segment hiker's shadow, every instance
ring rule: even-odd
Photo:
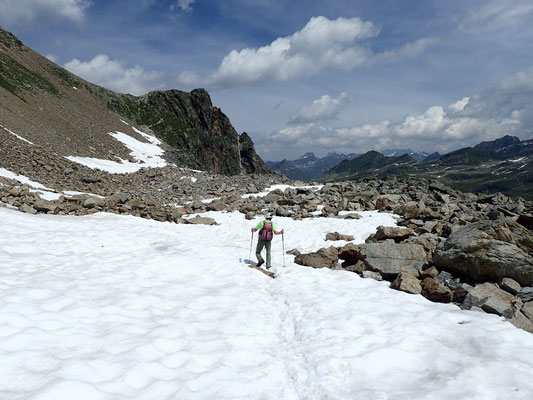
[[[246,264],[251,265],[256,265],[257,263],[258,262],[248,259],[240,259],[240,261]]]

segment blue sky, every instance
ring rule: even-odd
[[[208,88],[214,104],[226,113],[239,133],[245,131],[251,135],[261,156],[269,160],[298,157],[309,150],[322,155],[332,151],[347,153],[394,148],[444,152],[511,134],[524,139],[533,137],[533,10],[532,0],[425,0],[332,0],[326,1],[208,0],[0,0],[0,24],[18,36],[24,43],[85,79],[117,91],[141,95],[151,90]]]

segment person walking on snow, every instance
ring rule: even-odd
[[[263,248],[266,248],[266,267],[268,270],[271,266],[271,242],[274,234],[277,235],[285,233],[283,228],[280,232],[276,228],[276,227],[272,221],[272,217],[267,217],[265,220],[258,223],[256,227],[252,228],[252,232],[259,231],[259,236],[257,245],[256,250],[256,257],[258,261],[257,266],[259,267],[264,264],[264,260],[261,255]]]

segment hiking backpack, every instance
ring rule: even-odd
[[[273,233],[272,222],[268,221],[265,221],[262,228],[259,233],[259,236],[260,240],[268,241],[272,240],[273,236]]]

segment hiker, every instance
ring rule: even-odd
[[[271,266],[271,241],[274,235],[284,234],[284,229],[277,231],[276,227],[272,221],[272,217],[268,216],[265,220],[260,222],[256,227],[252,228],[252,232],[255,232],[259,230],[259,236],[257,245],[256,250],[256,256],[258,261],[257,266],[259,267],[264,264],[264,260],[261,255],[261,251],[266,247],[266,267],[268,270]]]

